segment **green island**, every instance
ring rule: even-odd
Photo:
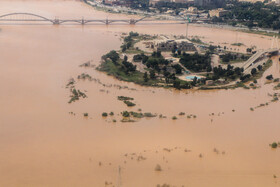
[[[135,32],[131,32],[127,35],[123,34],[123,43],[118,51],[113,50],[102,56],[101,64],[96,69],[116,78],[123,81],[132,82],[140,85],[147,86],[181,89],[231,89],[241,87],[248,89],[253,88],[257,88],[257,79],[261,78],[263,74],[272,64],[270,57],[274,54],[265,54],[264,57],[257,59],[247,66],[245,65],[251,56],[257,55],[253,48],[247,48],[246,53],[236,52],[231,51],[225,46],[214,46],[203,42],[198,38],[194,37],[190,40],[182,36],[174,36],[166,39],[166,36],[159,36],[141,35]],[[241,43],[234,43],[233,46],[239,47],[245,45]],[[129,106],[135,106],[131,101],[124,101]],[[218,56],[216,60],[212,60],[214,56]]]

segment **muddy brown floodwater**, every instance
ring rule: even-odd
[[[136,31],[140,33],[157,34],[185,34],[185,25],[148,25],[140,24],[135,26],[123,25],[90,25],[86,26],[74,25],[1,25],[0,40],[0,170],[0,186],[6,187],[33,186],[101,186],[150,187],[166,183],[174,186],[209,187],[246,187],[250,186],[259,187],[280,186],[280,149],[272,150],[268,145],[274,141],[280,141],[280,106],[278,101],[250,112],[250,108],[271,100],[267,93],[274,93],[273,84],[265,84],[264,77],[259,81],[261,88],[253,90],[244,89],[203,91],[176,91],[169,89],[143,87],[116,80],[91,68],[80,68],[80,64],[92,60],[95,65],[99,64],[101,55],[112,49],[118,49],[121,43],[120,36],[122,32]],[[113,15],[97,11],[79,1],[45,0],[38,1],[0,0],[0,13],[21,12],[33,12],[47,17],[74,18],[86,17],[105,18],[130,18],[124,15]],[[259,49],[270,47],[271,41],[269,37],[226,30],[190,25],[189,35],[202,37],[204,41],[216,44],[241,42],[248,46],[255,46]],[[137,105],[132,110],[142,109],[142,111],[166,115],[166,119],[155,118],[143,119],[134,123],[121,123],[117,114],[124,110],[129,110],[124,104],[116,99],[120,95],[133,97]],[[71,77],[75,78],[81,73],[86,73],[106,84],[115,84],[132,88],[137,90],[119,89],[112,87],[105,87],[93,81],[78,81],[75,87],[86,91],[88,98],[68,105],[69,91],[65,86]],[[264,75],[272,74],[279,78],[279,59],[274,57],[272,66]],[[106,120],[100,116],[104,112],[113,111],[118,122],[113,124],[110,116]],[[189,119],[185,116],[177,116],[181,111],[198,117]],[[161,165],[162,171],[154,171],[157,164]],[[88,118],[82,117],[85,112],[90,113]],[[176,115],[178,120],[170,119]],[[69,115],[72,111],[77,115]],[[109,92],[101,92],[102,89]]]

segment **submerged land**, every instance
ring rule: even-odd
[[[215,187],[219,186],[240,187],[254,186],[258,187],[269,186],[275,187],[279,186],[280,167],[279,130],[279,89],[279,56],[272,52],[266,52],[249,70],[241,69],[245,62],[260,51],[271,50],[274,37],[194,24],[189,24],[188,37],[186,37],[186,24],[142,24],[130,25],[126,24],[66,25],[33,24],[5,25],[1,26],[0,38],[0,78],[1,83],[0,102],[3,107],[0,108],[0,143],[2,154],[0,154],[0,186],[133,186],[137,187],[150,186],[204,186]],[[136,15],[113,14],[97,10],[83,2],[68,0],[64,1],[2,0],[0,4],[0,12],[7,14],[11,12],[31,12],[51,18],[70,19],[90,18],[101,19],[133,19]],[[196,48],[195,51],[172,49],[170,51],[158,50],[154,44],[165,40],[176,41],[186,41]],[[199,80],[186,80],[187,75],[191,78],[205,77]]]

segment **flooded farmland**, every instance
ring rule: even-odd
[[[257,89],[249,89],[239,88],[234,90],[180,91],[171,89],[144,87],[117,80],[92,68],[78,67],[88,61],[97,66],[102,55],[113,49],[118,49],[122,42],[120,38],[123,32],[135,31],[145,34],[183,35],[186,31],[185,25],[165,24],[140,24],[132,25],[116,25],[53,25],[49,24],[37,25],[0,25],[0,83],[1,87],[0,98],[0,186],[97,186],[152,187],[165,183],[173,186],[210,187],[224,186],[233,187],[237,186],[276,187],[280,185],[280,174],[280,149],[272,150],[269,144],[279,140],[280,105],[277,101],[253,111],[249,109],[271,100],[270,95],[278,91],[273,90],[274,84],[265,84],[265,76],[272,73],[275,78],[280,77],[278,57],[273,58],[273,65],[258,82],[262,86]],[[106,17],[113,19],[129,19],[131,16],[103,13],[79,1],[63,0],[24,0],[0,0],[0,14],[16,12],[29,12],[51,18],[87,18],[106,19]],[[222,29],[189,25],[189,35],[201,37],[203,41],[219,45],[229,45],[239,41],[248,47],[254,46],[258,49],[268,49],[271,45],[271,37],[263,36]],[[152,118],[145,118],[133,123],[120,123],[121,112],[130,109],[116,98],[120,96],[133,97],[136,105],[132,110],[140,109],[144,112],[155,113],[159,116]],[[76,80],[76,87],[86,92],[87,97],[69,105],[69,89],[64,88],[71,78],[75,79],[82,73],[87,73],[98,81],[88,81]],[[114,116],[105,118],[100,115],[104,112],[114,112]],[[157,165],[161,166],[161,171],[154,171]],[[178,120],[172,120],[172,116],[177,116]],[[160,113],[167,118],[159,118]],[[179,116],[180,111],[187,114]],[[243,45],[239,50],[246,50]],[[191,114],[197,117],[188,118]],[[84,113],[88,113],[88,117],[84,117]],[[112,119],[118,120],[115,124]]]

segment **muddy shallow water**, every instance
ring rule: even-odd
[[[123,25],[92,25],[88,26],[72,25],[1,25],[0,40],[0,83],[1,87],[0,98],[0,186],[105,186],[106,181],[114,186],[141,187],[166,183],[176,186],[280,186],[280,181],[272,175],[280,176],[280,149],[272,150],[268,145],[274,141],[280,141],[279,111],[280,107],[278,101],[252,111],[249,109],[272,99],[266,94],[273,93],[273,84],[264,84],[265,80],[258,80],[262,87],[254,90],[249,89],[202,91],[176,91],[168,89],[143,87],[119,81],[93,69],[78,67],[82,63],[92,60],[97,66],[102,55],[112,49],[118,49],[121,43],[120,36],[122,32],[134,31],[151,34],[185,34],[185,25],[148,25],[140,24],[135,26]],[[15,12],[30,12],[50,17],[78,18],[95,16],[100,19],[108,17],[113,19],[130,17],[123,15],[112,15],[97,11],[78,1],[4,1],[0,0],[0,14]],[[199,27],[192,25],[189,31],[190,35],[200,36],[206,41],[212,41],[216,44],[241,42],[248,46],[254,45],[258,48],[269,48],[272,41],[269,37],[212,28]],[[121,123],[117,114],[128,108],[116,98],[121,95],[133,97],[137,105],[132,110],[141,108],[143,112],[149,112],[166,115],[167,119],[143,119],[135,123]],[[88,98],[68,105],[69,91],[65,86],[70,78],[86,72],[103,83],[127,86],[137,90],[119,89],[112,87],[105,87],[95,82],[78,81],[75,87],[86,91]],[[279,77],[279,58],[274,58],[273,66],[264,75],[273,73],[274,77]],[[101,117],[102,112],[113,111],[118,122],[114,124],[111,117],[105,119]],[[197,115],[196,119],[180,116],[177,121],[170,119],[181,112]],[[161,165],[162,171],[157,173],[154,169],[157,164]],[[90,113],[88,118],[82,117],[85,112]],[[220,153],[213,152],[215,147]],[[69,115],[72,111],[77,115]],[[208,115],[214,112],[214,116]],[[141,159],[140,155],[147,159]]]

